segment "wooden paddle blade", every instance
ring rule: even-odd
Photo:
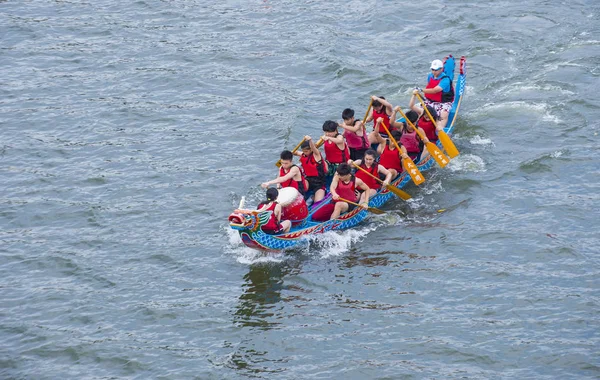
[[[423,176],[414,163],[411,158],[405,158],[407,159],[402,159],[402,165],[404,169],[404,171],[408,173],[413,181],[417,186],[424,182],[425,180]]]
[[[375,214],[382,215],[380,214],[385,214],[385,211],[381,210],[377,208],[371,207],[370,206],[367,210],[370,212],[374,213]]]
[[[281,159],[277,161],[275,165],[275,166],[279,168],[279,166],[280,168],[282,164],[281,163]]]
[[[453,158],[459,155],[459,151],[458,150],[448,135],[443,131],[439,131],[438,133],[438,137],[447,153],[450,158]]]
[[[401,190],[390,184],[388,184],[387,186],[386,184],[386,189],[393,193],[400,198],[404,200],[407,200],[412,198],[411,195]]]
[[[440,166],[440,167],[444,168],[448,163],[449,162],[449,158],[443,153],[442,149],[438,148],[439,147],[434,144],[430,142],[426,143],[426,147],[429,153],[436,161]]]

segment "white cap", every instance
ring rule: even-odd
[[[437,70],[443,68],[443,62],[441,60],[437,59],[433,61],[432,61],[431,65],[431,69]]]

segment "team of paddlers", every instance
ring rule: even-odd
[[[258,207],[258,211],[272,211],[270,219],[262,228],[265,233],[274,234],[288,232],[292,226],[289,220],[281,220],[281,207],[277,202],[278,190],[268,186],[277,184],[279,188],[292,187],[298,190],[308,202],[320,202],[325,196],[328,189],[331,194],[332,204],[326,216],[320,215],[321,220],[334,219],[358,206],[368,208],[368,201],[382,186],[386,186],[403,171],[402,159],[417,162],[429,153],[424,145],[438,142],[438,132],[443,132],[454,98],[453,79],[444,72],[444,63],[440,60],[433,60],[425,89],[414,89],[409,104],[410,110],[404,114],[399,106],[395,107],[382,96],[371,96],[371,103],[363,120],[355,119],[354,110],[348,108],[342,111],[342,123],[329,120],[324,122],[322,129],[324,134],[316,144],[308,134],[294,151],[284,150],[280,156],[278,177],[260,185],[267,189],[266,198]],[[300,166],[293,164],[294,155],[299,156]],[[369,132],[365,124],[372,121],[373,125]],[[398,114],[403,117],[403,121],[397,121]],[[324,156],[319,148],[322,144],[324,148]],[[339,127],[343,129],[343,134],[338,132]]]

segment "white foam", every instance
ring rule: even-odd
[[[470,139],[470,143],[474,145],[480,145],[495,146],[495,145],[491,139],[487,138],[482,138],[481,136],[477,135]]]
[[[311,251],[316,253],[322,258],[327,258],[333,256],[340,256],[349,251],[354,244],[360,241],[369,233],[376,228],[367,226],[340,231],[329,231],[322,234],[311,235],[309,238],[312,243],[317,245],[320,249]]]
[[[420,195],[430,195],[434,193],[439,193],[444,191],[441,181],[437,181],[432,183],[431,181],[426,181],[427,186],[423,187]],[[421,206],[419,201],[416,200],[412,202],[408,205],[413,209],[417,209],[420,205]]]
[[[559,86],[547,84],[543,85],[534,84],[523,82],[517,82],[510,85],[504,92],[508,94],[521,94],[524,92],[546,92],[559,93],[565,95],[573,95],[576,94],[572,91],[564,89]]]
[[[563,152],[561,151],[557,151],[550,154],[552,155],[549,155],[553,158],[558,158],[562,156],[563,154]]]
[[[237,261],[242,264],[247,265],[251,265],[261,263],[280,263],[284,261],[285,257],[284,253],[278,253],[264,252],[247,247],[242,247],[235,251],[237,257]]]
[[[541,114],[543,121],[552,122],[556,124],[562,123],[562,120],[548,111],[548,105],[544,103],[536,103],[521,101],[511,101],[513,102],[494,103],[492,104],[488,103],[479,108],[478,110],[472,113],[478,115],[482,114],[486,115],[490,112],[506,111],[506,109],[517,109],[521,110],[525,109],[533,113]]]
[[[449,165],[447,166],[450,170],[454,172],[458,171],[463,172],[482,172],[486,171],[486,166],[484,161],[481,157],[471,154],[462,154],[450,161]]]

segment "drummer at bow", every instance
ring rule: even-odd
[[[360,179],[353,176],[349,165],[345,162],[340,164],[337,168],[330,187],[332,198],[335,203],[334,211],[331,215],[330,219],[337,219],[342,213],[352,211],[356,206],[356,204],[359,199],[356,194],[357,189],[363,190],[360,196],[360,206],[367,208],[368,206],[368,199],[370,192],[369,187]]]
[[[266,211],[272,211],[268,222],[261,227],[263,231],[268,234],[277,234],[289,232],[291,225],[291,221],[287,220],[281,221],[282,208],[277,202],[277,198],[279,194],[278,190],[274,188],[269,188],[266,192],[266,201],[260,202],[258,210],[259,212]]]

